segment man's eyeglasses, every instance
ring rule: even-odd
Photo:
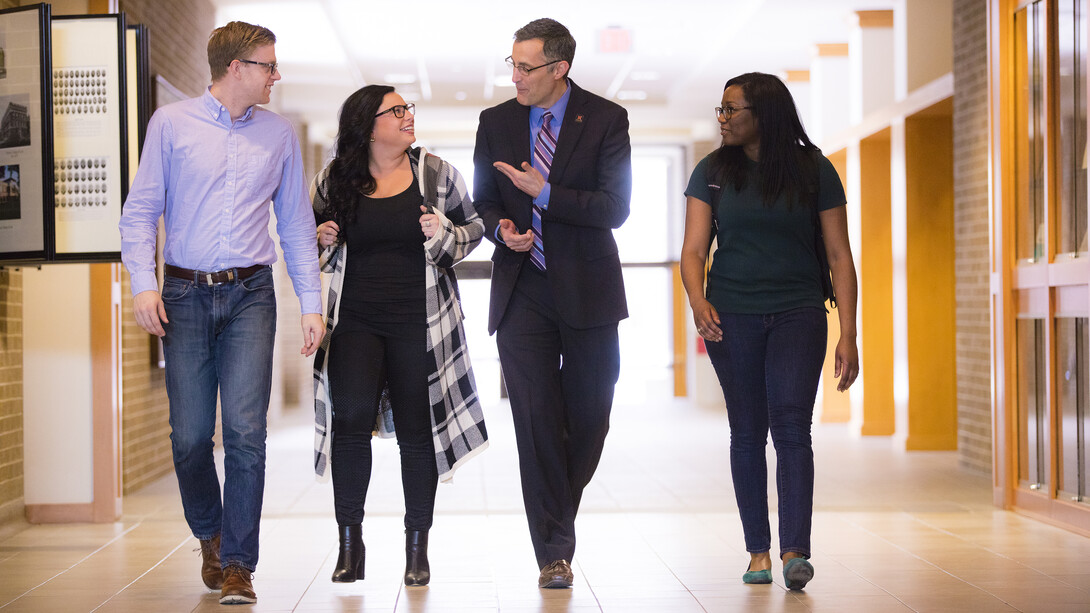
[[[751,109],[754,107],[750,106],[741,106],[739,107],[715,107],[715,110],[718,120],[723,121],[731,119],[734,114],[742,110]]]
[[[278,66],[278,62],[268,63],[255,61],[251,60],[243,59],[238,59],[239,62],[261,66],[265,67],[270,75],[277,72]]]
[[[505,60],[506,65],[512,70],[516,70],[523,76],[527,76],[532,72],[539,69],[565,60],[559,59],[534,67],[527,67],[523,65],[516,65],[512,57],[508,56]]]
[[[375,115],[376,118],[391,112],[394,117],[400,119],[405,117],[406,112],[415,115],[415,104],[411,103],[404,105],[397,105],[390,108]]]

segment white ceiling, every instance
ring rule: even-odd
[[[710,137],[717,128],[712,108],[718,104],[724,81],[748,70],[780,74],[788,70],[808,70],[815,43],[848,43],[851,16],[855,10],[891,9],[902,0],[552,0],[536,5],[489,0],[412,0],[212,0],[217,7],[217,25],[236,19],[264,25],[278,35],[277,54],[283,78],[274,89],[272,107],[281,112],[298,114],[309,125],[311,139],[327,142],[334,139],[338,107],[353,90],[370,83],[392,83],[404,97],[418,104],[418,131],[423,139],[453,142],[471,140],[479,111],[514,96],[503,60],[510,54],[513,32],[530,20],[548,15],[566,25],[577,40],[577,51],[570,75],[580,86],[620,102],[631,112],[633,140],[669,140]],[[606,52],[600,45],[607,38],[631,41],[628,51]]]

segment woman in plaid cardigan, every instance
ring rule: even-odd
[[[373,430],[386,437],[396,433],[400,450],[406,509],[406,586],[426,585],[431,577],[427,557],[427,534],[431,527],[437,481],[450,481],[456,468],[487,446],[487,436],[467,350],[453,267],[479,243],[484,231],[459,173],[450,164],[411,146],[415,140],[413,109],[390,86],[371,85],[352,94],[342,107],[335,159],[316,177],[312,195],[316,218],[322,270],[331,274],[327,311],[327,333],[315,357],[315,472],[322,481],[332,475],[341,549],[332,581],[349,582],[364,578],[363,510],[371,469],[370,441]]]

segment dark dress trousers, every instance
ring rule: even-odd
[[[514,419],[525,508],[539,569],[554,560],[572,560],[575,548],[574,522],[582,493],[595,471],[603,449],[619,367],[618,322],[628,315],[617,245],[612,233],[629,216],[632,172],[627,113],[621,106],[579,88],[569,80],[570,94],[548,179],[551,191],[548,208],[542,212],[542,238],[547,270],[543,273],[531,263],[528,252],[514,252],[495,238],[500,219],[511,219],[521,233],[531,228],[532,198],[491,165],[500,160],[518,169],[531,159],[529,108],[511,100],[481,112],[474,155],[474,205],[486,224],[485,236],[496,243],[493,262],[488,332],[495,333]]]

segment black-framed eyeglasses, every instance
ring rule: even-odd
[[[532,72],[541,68],[555,64],[565,60],[559,59],[534,67],[527,67],[523,65],[517,65],[515,64],[512,56],[508,56],[505,60],[506,65],[512,70],[516,70],[523,76],[527,76]]]
[[[718,119],[722,121],[731,119],[734,114],[742,110],[750,109],[754,108],[751,106],[727,107],[715,107],[715,111]]]
[[[388,113],[392,113],[394,117],[400,119],[405,117],[406,112],[415,115],[415,104],[410,103],[405,105],[396,105],[378,113],[374,116],[377,118]]]
[[[261,62],[245,59],[238,59],[239,62],[255,65],[261,66],[265,67],[270,75],[278,71],[278,63],[276,62],[269,63]]]

